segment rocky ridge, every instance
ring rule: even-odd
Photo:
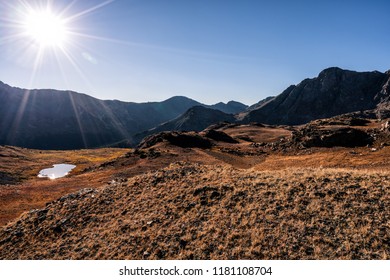
[[[289,125],[304,124],[316,119],[327,118],[351,112],[378,109],[378,115],[381,110],[382,118],[386,117],[390,95],[389,88],[390,72],[382,73],[377,71],[371,72],[355,72],[334,67],[323,70],[316,78],[306,79],[297,85],[293,85],[289,87],[279,95],[260,104],[240,116],[244,122],[258,122],[270,124],[285,124]]]

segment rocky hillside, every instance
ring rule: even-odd
[[[157,132],[174,130],[183,131],[199,131],[214,123],[224,121],[246,123],[255,122],[259,123],[292,125],[308,123],[313,120],[332,117],[351,112],[362,112],[371,110],[375,117],[383,119],[390,116],[390,73],[370,72],[357,72],[345,70],[338,68],[329,68],[321,72],[317,78],[307,79],[296,86],[290,86],[281,94],[275,97],[269,97],[249,107],[244,111],[235,115],[235,118],[220,115],[211,110],[192,108],[184,114],[176,119],[163,124],[142,134],[138,134],[136,139],[140,141],[143,137]]]
[[[377,107],[376,111],[378,118],[383,119],[390,118],[390,70],[386,72],[387,77],[388,76],[387,80],[384,84],[378,96],[380,96],[379,97],[381,101]]]
[[[67,195],[47,204],[45,208],[25,213],[21,218],[2,229],[0,233],[0,259],[390,259],[390,234],[386,226],[389,222],[388,210],[390,206],[389,192],[390,178],[388,174],[380,172],[329,170],[318,169],[270,171],[237,170],[231,167],[176,163],[164,169],[126,179],[119,180],[99,189],[86,189]]]
[[[87,95],[69,91],[45,90],[28,90],[12,87],[0,82],[0,145],[12,145],[30,148],[49,149],[72,149],[105,146],[124,140],[129,144],[133,144],[133,135],[151,128],[180,116],[193,106],[206,106],[212,108],[216,107],[229,112],[236,112],[243,107],[243,111],[247,107],[239,102],[220,103],[210,106],[202,104],[189,98],[177,96],[161,102],[136,103],[113,100],[100,100]]]
[[[172,120],[162,124],[154,128],[139,134],[135,136],[135,139],[140,141],[145,137],[159,132],[166,131],[201,131],[211,125],[221,122],[235,122],[236,120],[232,114],[228,114],[221,111],[201,106],[194,106],[188,110],[182,115]]]
[[[258,122],[272,124],[287,124],[292,125],[299,124],[303,124],[316,119],[327,118],[350,112],[368,110],[387,107],[389,103],[390,93],[389,89],[390,77],[390,72],[382,73],[377,71],[371,72],[355,72],[333,67],[322,71],[317,78],[310,79],[306,79],[297,85],[292,85],[279,95],[270,100],[269,99],[256,105],[258,106],[251,106],[249,111],[241,116],[244,122]]]
[[[68,91],[44,90],[27,90],[11,87],[0,82],[0,144],[14,145],[23,147],[45,149],[71,149],[107,146],[127,147],[137,145],[145,136],[162,131],[177,130],[200,131],[210,125],[223,121],[247,123],[256,122],[260,123],[293,125],[307,123],[316,119],[327,118],[351,112],[373,110],[378,118],[383,119],[390,117],[390,72],[355,72],[333,67],[322,71],[318,77],[304,80],[297,85],[290,86],[278,96],[267,98],[249,107],[238,102],[218,103],[214,105],[205,105],[185,97],[174,97],[161,102],[137,103],[99,100],[86,95]]]

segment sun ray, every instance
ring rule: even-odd
[[[31,88],[34,82],[36,74],[37,74],[38,70],[42,60],[43,54],[43,48],[41,47],[40,46],[36,56],[34,63],[33,68],[30,79],[29,84],[29,88]]]
[[[27,61],[27,56],[33,56],[31,73],[28,83],[28,88],[32,88],[35,84],[36,77],[43,65],[50,62],[46,61],[52,54],[54,58],[54,62],[57,66],[65,83],[69,85],[69,77],[66,76],[64,65],[59,56],[63,56],[74,69],[84,82],[92,91],[92,87],[91,83],[77,61],[67,47],[72,46],[81,49],[85,49],[85,47],[78,43],[71,40],[57,40],[57,32],[66,32],[66,35],[73,36],[75,32],[68,29],[62,30],[67,23],[75,21],[115,1],[116,0],[109,0],[77,13],[66,16],[69,11],[77,2],[77,0],[72,1],[59,11],[55,11],[54,6],[54,1],[47,0],[45,6],[44,1],[34,2],[23,0],[18,0],[17,3],[9,1],[2,3],[4,7],[10,10],[0,21],[0,28],[7,28],[7,33],[0,35],[0,45],[13,44],[16,46],[11,50],[15,54],[15,58]],[[27,107],[33,96],[33,91],[26,90],[21,99],[18,105],[16,117],[12,122],[10,132],[8,138],[15,137],[19,130],[21,122],[25,116]],[[82,125],[79,112],[76,106],[76,102],[70,92],[68,92],[69,96],[84,146],[88,145],[85,133],[85,129]],[[115,119],[114,124],[123,129],[119,120]],[[79,33],[78,36],[83,36],[88,39],[88,35]],[[58,24],[57,29],[52,29],[54,25]],[[125,130],[121,129],[122,134],[126,134]],[[51,39],[55,40],[53,44],[49,41]],[[48,35],[41,32],[49,32]],[[110,42],[116,42],[113,38]],[[89,40],[93,37],[89,35]],[[46,17],[47,21],[43,21]]]
[[[60,63],[60,59],[57,51],[54,51],[54,54],[56,62],[60,70],[61,74],[62,77],[64,81],[67,86],[67,88],[70,88],[70,84],[66,74],[65,73],[64,67],[63,66],[61,62]]]
[[[22,99],[17,110],[16,116],[13,122],[12,123],[8,138],[7,140],[9,141],[13,141],[16,139],[14,139],[17,133],[18,133],[18,129],[20,125],[20,123],[24,115],[27,104],[30,97],[30,90],[26,90],[22,97]]]
[[[125,40],[122,40],[94,35],[81,33],[73,31],[68,31],[72,36],[101,41],[105,42],[118,44],[133,47],[146,48],[161,51],[189,56],[205,58],[211,59],[213,60],[225,58],[238,59],[250,59],[249,57],[239,56],[226,55],[215,53],[204,52],[194,51],[186,49],[182,49],[163,46],[159,45],[155,45],[142,43]]]
[[[92,92],[93,87],[91,83],[81,69],[77,64],[75,60],[74,60],[69,52],[64,48],[60,48],[60,49],[64,55],[68,60],[70,63],[74,68],[83,80],[90,89]]]
[[[69,91],[68,94],[72,107],[73,110],[75,115],[77,124],[81,135],[84,147],[87,147],[87,142],[83,126],[82,127],[82,122],[81,122],[79,114],[77,109],[76,106],[73,96]]]
[[[20,40],[20,36],[24,35],[22,34],[24,33],[18,33],[14,34],[1,37],[0,44],[0,45],[4,45],[15,41]]]
[[[109,4],[115,1],[116,0],[108,0],[104,2],[95,6],[78,13],[66,18],[66,21],[73,21],[75,19],[79,18],[92,12]]]
[[[75,3],[77,3],[77,0],[74,0],[66,6],[63,10],[59,12],[59,16],[61,17],[65,17],[64,16],[69,9],[74,6]]]

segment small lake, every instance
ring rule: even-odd
[[[44,169],[39,172],[38,177],[43,178],[55,179],[63,177],[67,175],[70,171],[76,167],[76,165],[66,164],[54,164],[52,168],[50,168]]]

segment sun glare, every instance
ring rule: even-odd
[[[80,24],[79,20],[99,9],[105,7],[116,0],[98,0],[89,2],[98,2],[97,4],[85,9],[85,1],[74,0],[70,1],[38,0],[34,1],[30,0],[10,0],[4,1],[0,0],[0,14],[5,16],[0,17],[0,46],[7,44],[12,48],[12,52],[19,63],[31,68],[30,87],[32,87],[37,75],[49,67],[60,71],[52,73],[62,75],[64,81],[68,82],[68,78],[66,72],[69,65],[80,74],[80,77],[88,84],[90,84],[84,73],[80,65],[80,53],[84,59],[92,63],[96,64],[96,60],[88,54],[88,47],[83,44],[88,40],[99,40],[112,42],[113,40],[81,32],[79,31],[84,29]],[[84,5],[78,5],[78,2],[83,2]],[[75,40],[75,38],[81,39],[83,40]]]
[[[53,46],[58,47],[63,47],[63,45],[66,41],[67,30],[66,26],[65,21],[58,16],[49,11],[35,11],[31,10],[27,16],[25,22],[25,27],[27,35],[33,39],[37,43],[43,47]]]

